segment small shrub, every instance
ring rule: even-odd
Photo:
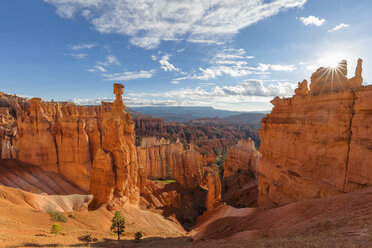
[[[135,241],[138,241],[136,242],[140,241],[140,240],[143,236],[143,235],[141,231],[137,231],[134,236],[135,236]]]
[[[53,221],[62,222],[67,222],[67,218],[60,212],[59,211],[49,210],[48,213]]]
[[[62,229],[61,225],[57,223],[55,223],[52,225],[51,232],[52,233],[53,233],[57,235]]]
[[[90,235],[92,234],[88,234],[78,237],[78,241],[79,240],[83,242],[89,242],[87,243],[91,242],[95,242],[99,240],[96,238],[94,238]]]

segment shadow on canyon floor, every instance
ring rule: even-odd
[[[135,248],[140,247],[147,248],[145,247],[158,248],[182,248],[186,247],[201,248],[211,248],[226,247],[241,248],[239,247],[248,248],[275,248],[279,247],[290,248],[311,248],[318,247],[325,248],[344,247],[350,248],[357,247],[364,248],[371,247],[371,240],[367,239],[353,239],[349,237],[319,237],[293,236],[295,237],[273,238],[267,238],[251,240],[205,240],[193,241],[188,237],[179,237],[169,238],[153,237],[145,238],[138,242],[131,240],[121,240],[119,241],[111,239],[103,239],[102,241],[87,243],[79,243],[70,245],[50,244],[41,244],[25,243],[22,247],[106,247],[113,248],[118,247]]]

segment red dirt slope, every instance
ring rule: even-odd
[[[60,174],[54,172],[50,172],[44,171],[37,166],[25,163],[17,160],[11,159],[0,159],[0,185],[3,185],[24,190],[28,192],[37,193],[45,193],[49,195],[56,195],[79,194],[85,194],[88,192],[85,192],[78,187],[68,181]]]
[[[273,209],[266,210],[260,209],[237,209],[225,205],[206,213],[200,218],[194,239],[219,239],[224,238],[238,240],[257,238],[273,238],[293,236],[298,235],[312,235],[321,233],[325,235],[332,235],[336,234],[355,239],[372,238],[372,187],[361,190],[336,196],[330,198],[309,200],[294,203]]]

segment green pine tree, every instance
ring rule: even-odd
[[[119,211],[116,211],[114,216],[112,220],[112,222],[111,231],[117,234],[118,236],[118,240],[120,240],[120,236],[125,230],[125,220],[122,216]]]

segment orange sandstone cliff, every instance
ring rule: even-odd
[[[144,138],[142,147],[137,149],[135,142],[134,122],[126,110],[122,100],[123,84],[114,84],[116,99],[113,103],[102,102],[101,106],[88,107],[75,105],[70,103],[44,102],[39,98],[28,100],[11,95],[0,93],[0,173],[0,184],[36,193],[61,194],[88,193],[94,196],[88,207],[95,210],[105,203],[110,211],[119,208],[126,202],[137,204],[168,216],[174,214],[180,219],[192,226],[198,216],[208,209],[213,209],[221,203],[221,186],[217,166],[207,166],[206,159],[191,145],[183,145],[178,142],[171,144],[164,140],[158,141],[154,138]],[[170,185],[158,184],[148,179],[170,178],[178,181]]]
[[[342,61],[337,68],[319,68],[311,77],[310,91],[306,80],[299,84],[292,98],[274,98],[271,102],[274,106],[270,114],[266,115],[261,122],[262,127],[260,131],[261,141],[260,150],[262,154],[262,158],[259,163],[259,204],[264,205],[283,204],[300,200],[325,197],[351,191],[372,185],[372,151],[371,147],[372,141],[371,135],[372,129],[370,122],[372,118],[372,86],[362,86],[362,60],[359,59],[354,78],[347,79],[347,61]]]
[[[139,191],[136,185],[138,165],[136,148],[134,144],[134,124],[130,115],[125,112],[125,107],[121,97],[123,93],[123,85],[114,83],[114,92],[116,96],[114,103],[108,103],[102,102],[101,106],[90,107],[76,106],[70,103],[43,103],[40,98],[33,98],[29,101],[9,95],[1,94],[0,104],[11,110],[14,121],[1,125],[1,158],[15,159],[39,166],[44,171],[58,173],[87,193],[91,193],[95,196],[89,207],[95,208],[116,198],[128,199],[132,203],[139,203]]]
[[[257,187],[257,173],[259,162],[261,155],[256,149],[255,146],[254,141],[249,138],[245,140],[239,140],[237,145],[230,148],[227,159],[224,164],[223,191],[222,200],[230,205],[237,207],[248,207],[256,206],[258,190]]]
[[[170,143],[164,139],[157,140],[155,137],[147,137],[142,139],[141,145],[138,149],[139,177],[138,181],[141,194],[141,205],[156,210],[162,210],[162,214],[169,216],[174,215],[184,226],[187,229],[194,225],[197,217],[205,211],[213,209],[221,203],[221,184],[219,176],[218,167],[206,164],[206,161],[199,151],[193,149],[193,144],[187,145],[183,145],[178,141],[175,143]],[[172,183],[162,183],[164,179],[176,181]]]

